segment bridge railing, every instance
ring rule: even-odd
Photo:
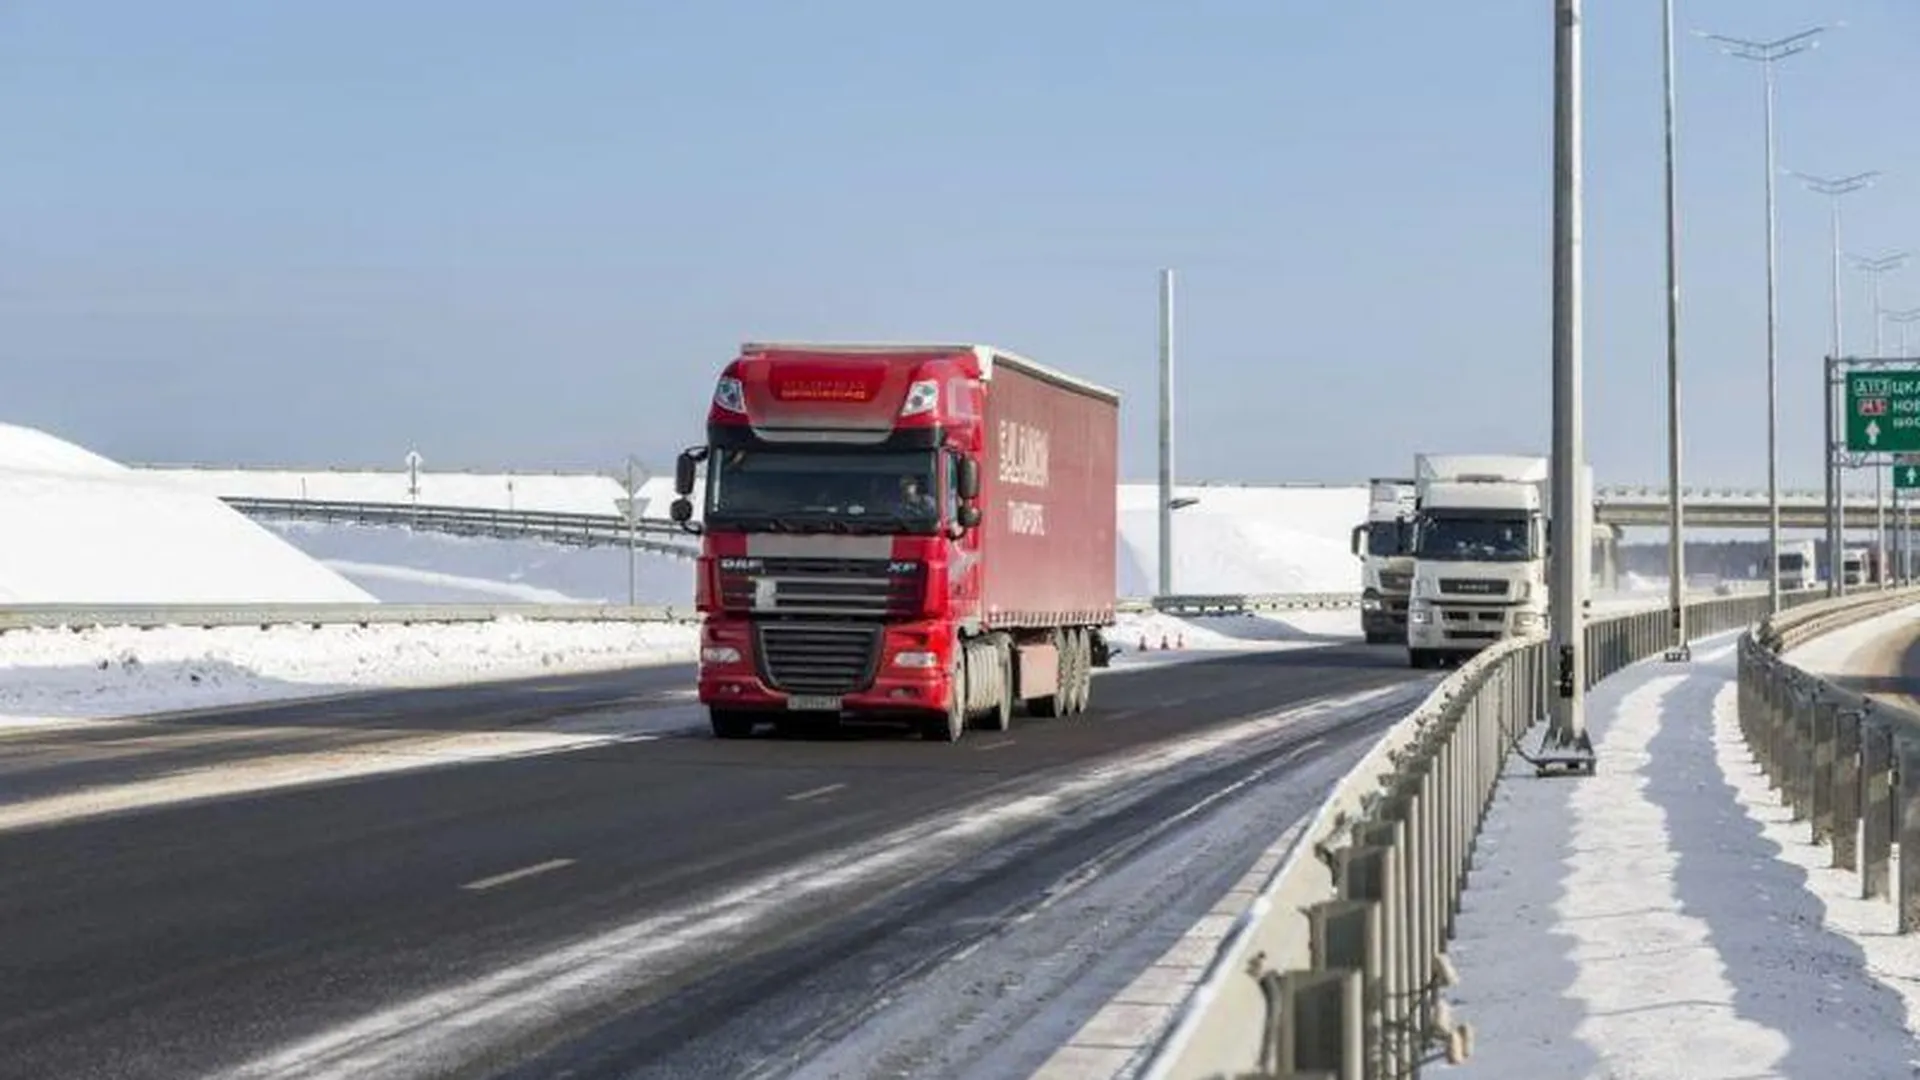
[[[1458,1059],[1466,1053],[1467,1032],[1453,1021],[1438,994],[1454,977],[1445,956],[1477,835],[1509,753],[1548,712],[1554,671],[1545,638],[1503,641],[1475,657],[1437,687],[1420,707],[1398,724],[1339,782],[1288,849],[1279,867],[1225,939],[1173,1025],[1149,1055],[1143,1075],[1153,1080],[1265,1076],[1398,1078],[1416,1076],[1422,1063],[1440,1057]],[[1666,611],[1656,609],[1594,619],[1586,628],[1587,686],[1667,648]],[[1720,598],[1687,605],[1688,627],[1703,637],[1762,621],[1770,608],[1764,595]],[[1786,594],[1782,604],[1797,608],[1817,601],[1820,593]]]
[[[1739,649],[1739,713],[1742,735],[1771,783],[1814,844],[1830,848],[1832,868],[1849,870],[1861,878],[1861,896],[1893,901],[1895,933],[1905,935],[1920,930],[1920,858],[1900,858],[1897,881],[1893,874],[1892,851],[1920,852],[1920,712],[1893,701],[1864,694],[1804,670],[1784,659],[1785,653],[1815,637],[1920,602],[1920,588],[1906,588],[1822,602],[1768,621],[1741,638]]]

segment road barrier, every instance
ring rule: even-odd
[[[1336,785],[1255,900],[1223,941],[1201,981],[1145,1063],[1146,1080],[1257,1077],[1337,1078],[1343,1080],[1414,1077],[1428,1060],[1464,1057],[1471,1033],[1453,1022],[1439,992],[1454,979],[1445,955],[1480,827],[1509,753],[1548,714],[1553,671],[1544,637],[1501,641],[1467,662],[1392,730]],[[1657,609],[1591,620],[1586,629],[1587,686],[1669,647],[1668,611]],[[1687,604],[1688,628],[1697,638],[1759,623],[1769,614],[1768,598],[1761,595],[1720,598]],[[1914,797],[1920,798],[1920,718],[1916,718],[1914,751]],[[1783,605],[1798,609],[1821,598],[1818,592],[1783,595]],[[1876,611],[1905,600],[1877,593]],[[1915,860],[1916,905],[1920,907],[1920,860]]]
[[[692,609],[667,606],[580,603],[423,604],[347,603],[117,604],[52,604],[0,605],[0,631],[29,629],[88,629],[100,627],[162,628],[167,627],[305,626],[474,623],[512,619],[558,622],[698,622],[700,616]],[[1132,598],[1117,602],[1117,610],[1133,613],[1157,610],[1178,615],[1214,615],[1268,611],[1357,607],[1359,596],[1340,594],[1250,594]]]
[[[1892,853],[1896,844],[1902,853],[1920,852],[1920,712],[1887,700],[1862,695],[1791,665],[1782,656],[1812,638],[1920,602],[1920,587],[1821,602],[1772,619],[1742,637],[1739,646],[1739,718],[1743,736],[1773,787],[1790,809],[1792,821],[1807,825],[1811,842],[1831,848],[1831,866],[1860,876],[1862,897],[1893,900],[1896,933],[1904,935],[1920,930],[1920,858],[1901,858],[1897,882],[1892,879]]]
[[[252,519],[263,521],[304,521],[402,527],[454,535],[538,539],[571,546],[631,546],[639,550],[690,559],[697,555],[699,541],[673,523],[662,519],[641,518],[630,523],[622,515],[386,502],[340,501],[228,496],[221,501]]]

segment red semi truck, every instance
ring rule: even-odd
[[[697,690],[718,738],[748,737],[759,722],[852,717],[911,720],[929,740],[957,741],[969,725],[1005,731],[1019,702],[1040,716],[1074,715],[1089,707],[1092,669],[1108,660],[1101,629],[1112,624],[1115,607],[1118,394],[1003,350],[982,345],[748,344],[720,375],[710,407],[706,443],[679,456],[673,518],[703,536],[695,598],[704,618]],[[705,474],[698,522],[692,497]]]

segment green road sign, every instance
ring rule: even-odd
[[[1893,467],[1894,483],[1894,489],[1903,491],[1920,490],[1920,465],[1908,464],[1901,464]]]
[[[1906,453],[1920,451],[1920,371],[1848,372],[1846,383],[1846,423],[1845,440],[1847,451],[1855,453],[1883,452]]]

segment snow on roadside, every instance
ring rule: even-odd
[[[1273,651],[1353,642],[1362,639],[1358,609],[1309,609],[1228,615],[1179,617],[1158,612],[1122,613],[1104,636],[1118,651],[1112,662],[1115,667],[1152,663],[1175,662],[1228,652]]]
[[[61,719],[96,719],[369,689],[495,680],[694,660],[698,631],[693,625],[650,623],[542,623],[511,619],[486,624],[400,625],[251,628],[99,628],[87,631],[18,631],[0,635],[0,726]]]
[[[1601,760],[1596,777],[1537,780],[1523,763],[1511,763],[1483,832],[1451,951],[1461,982],[1450,994],[1458,1018],[1476,1026],[1474,1057],[1444,1075],[1539,1078],[1604,1076],[1726,1078],[1766,1075],[1907,1076],[1917,1048],[1910,1033],[1920,1016],[1920,942],[1890,937],[1895,912],[1887,902],[1856,902],[1857,878],[1825,868],[1830,853],[1807,842],[1806,825],[1791,825],[1738,733],[1732,635],[1699,646],[1690,668],[1642,663],[1600,684],[1590,699],[1589,719]]]

